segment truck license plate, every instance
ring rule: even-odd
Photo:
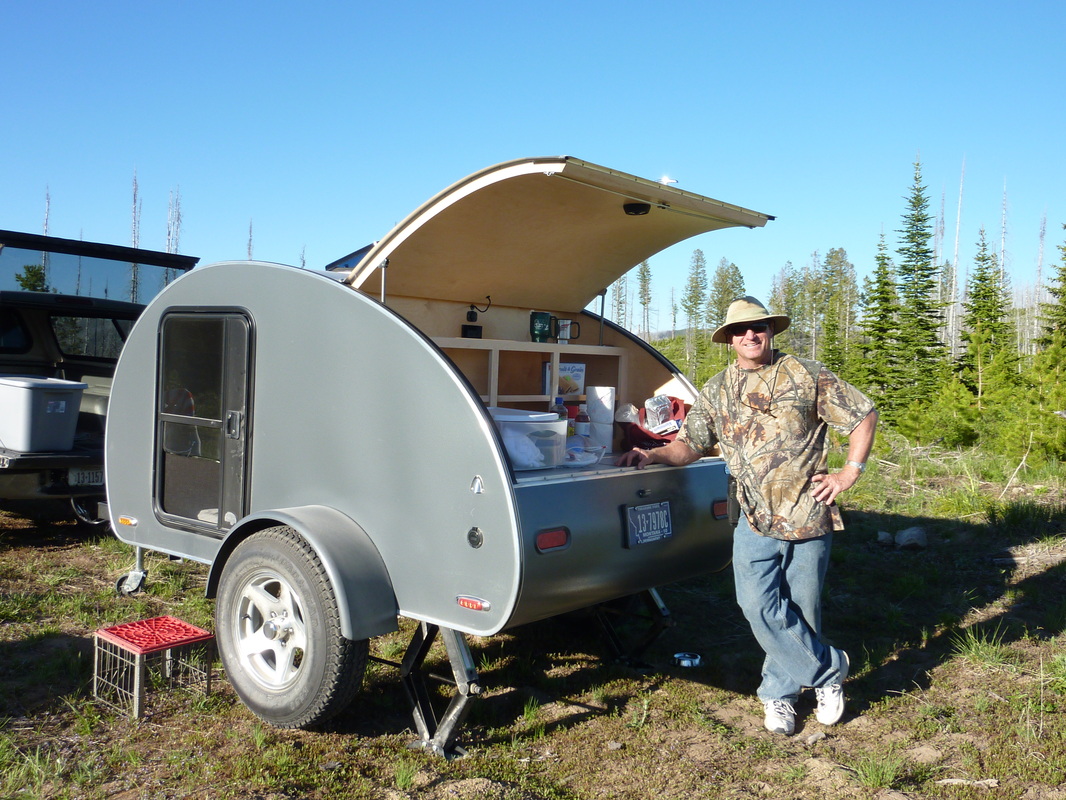
[[[663,540],[672,536],[672,526],[669,500],[661,502],[626,508],[627,524],[627,547]]]
[[[104,475],[102,466],[94,468],[70,468],[68,471],[68,485],[73,486],[92,486],[104,484]]]

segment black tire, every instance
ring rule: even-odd
[[[216,637],[220,656],[228,677],[239,697],[257,716],[280,728],[306,728],[321,724],[346,708],[362,685],[369,647],[368,640],[352,641],[341,635],[337,600],[325,570],[313,548],[291,528],[282,526],[259,531],[237,546],[222,571],[216,609]]]
[[[139,593],[143,589],[146,578],[146,573],[128,573],[121,576],[116,580],[115,585],[116,593],[120,596],[125,597],[129,597]]]

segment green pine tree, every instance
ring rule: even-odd
[[[638,302],[641,308],[640,332],[646,341],[650,341],[652,337],[650,325],[650,310],[652,298],[651,284],[652,280],[651,268],[648,261],[644,260],[640,264],[637,271],[638,287]]]
[[[975,397],[964,383],[954,375],[942,384],[934,397],[934,401],[916,415],[919,431],[914,438],[919,441],[923,440],[930,441],[929,437],[934,434],[936,438],[931,440],[940,446],[951,448],[971,446],[978,441],[980,416],[975,405]]]
[[[721,326],[724,322],[727,310],[732,301],[746,294],[744,278],[736,264],[723,257],[720,261],[711,280],[707,306],[707,323],[708,329],[713,330]]]
[[[705,307],[708,289],[705,257],[701,249],[696,249],[692,254],[688,279],[681,301],[681,307],[685,315],[687,327],[685,338],[685,373],[695,382],[701,359],[703,348],[703,331],[702,324],[705,317]]]
[[[967,286],[967,296],[963,303],[964,314],[961,338],[967,348],[960,359],[960,375],[975,396],[978,409],[982,408],[984,395],[1001,388],[1010,388],[1015,384],[1017,355],[1015,340],[1015,329],[1011,313],[1011,302],[1006,278],[994,253],[990,252],[985,231],[981,228],[973,268]],[[992,377],[1008,383],[1007,387],[998,386]],[[989,370],[994,361],[998,363],[995,370]]]
[[[929,201],[922,180],[921,163],[915,161],[913,182],[906,212],[902,217],[901,243],[897,251],[900,258],[897,269],[900,303],[900,360],[902,381],[899,390],[902,401],[924,403],[929,402],[937,384],[937,378],[946,359],[946,350],[942,337],[942,314],[937,299],[937,271],[930,243],[933,230],[933,218],[929,211]]]
[[[772,314],[789,316],[791,319],[797,316],[799,305],[798,299],[799,283],[795,270],[791,262],[787,262],[773,278],[767,305]],[[796,329],[793,325],[785,331],[775,335],[774,345],[777,349],[794,354],[798,352],[795,337]]]
[[[983,441],[995,452],[1014,459],[1025,457],[1028,466],[1038,466],[1049,461],[1066,461],[1066,348],[1066,332],[1057,331],[1051,335],[1047,346],[1033,357],[1031,366],[1021,376],[1019,389],[996,397],[997,405],[991,410],[999,414],[995,425],[983,427]]]
[[[827,254],[822,264],[818,287],[821,292],[821,299],[816,303],[817,315],[821,317],[821,332],[818,358],[833,371],[846,378],[854,377],[850,372],[851,350],[855,320],[855,304],[857,300],[855,266],[848,260],[846,251],[841,248],[831,248]]]
[[[25,291],[48,292],[49,288],[47,284],[45,269],[44,264],[25,264],[21,273],[15,275],[15,279],[21,289]]]
[[[1041,347],[1047,347],[1051,342],[1053,336],[1057,331],[1066,334],[1066,243],[1059,246],[1060,256],[1060,263],[1054,266],[1055,273],[1051,283],[1047,286],[1047,290],[1054,300],[1050,303],[1043,304],[1041,320],[1043,328],[1043,334],[1036,342]],[[1062,226],[1066,230],[1066,223]]]
[[[904,405],[900,359],[901,355],[899,320],[900,309],[893,265],[882,233],[879,242],[873,275],[867,279],[861,302],[862,315],[859,327],[861,332],[860,359],[855,368],[856,384],[868,391],[878,404],[879,412],[886,421],[892,421]]]

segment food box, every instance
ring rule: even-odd
[[[88,384],[58,379],[29,376],[0,376],[0,447],[21,452],[68,451],[72,449],[82,393]]]
[[[490,407],[489,411],[496,425],[515,470],[545,469],[560,466],[566,458],[566,421],[560,419],[553,413],[527,411],[518,409]]]
[[[559,395],[567,396],[585,394],[585,379],[586,365],[582,363],[559,363],[559,380],[556,388],[551,388],[550,384],[551,366],[550,362],[545,362],[542,381],[543,393],[553,397]]]

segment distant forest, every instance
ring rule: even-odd
[[[1060,261],[1049,269],[1047,283],[1030,297],[1014,298],[1002,260],[983,229],[978,234],[976,253],[964,285],[959,285],[957,265],[937,258],[934,240],[938,235],[920,165],[916,163],[894,250],[881,236],[872,273],[860,284],[844,250],[831,248],[821,261],[799,270],[789,264],[775,276],[767,303],[772,313],[789,315],[792,326],[774,339],[776,349],[817,360],[870,394],[877,404],[883,423],[916,446],[976,447],[1033,465],[1066,459],[1066,242],[1058,246]],[[686,288],[671,306],[674,335],[658,338],[650,334],[651,267],[644,262],[612,286],[610,317],[648,339],[698,386],[730,362],[732,349],[709,341],[713,331],[723,323],[729,302],[748,293],[738,266],[723,259],[709,279],[703,251],[693,251]],[[635,281],[635,304],[629,298],[629,281]]]

